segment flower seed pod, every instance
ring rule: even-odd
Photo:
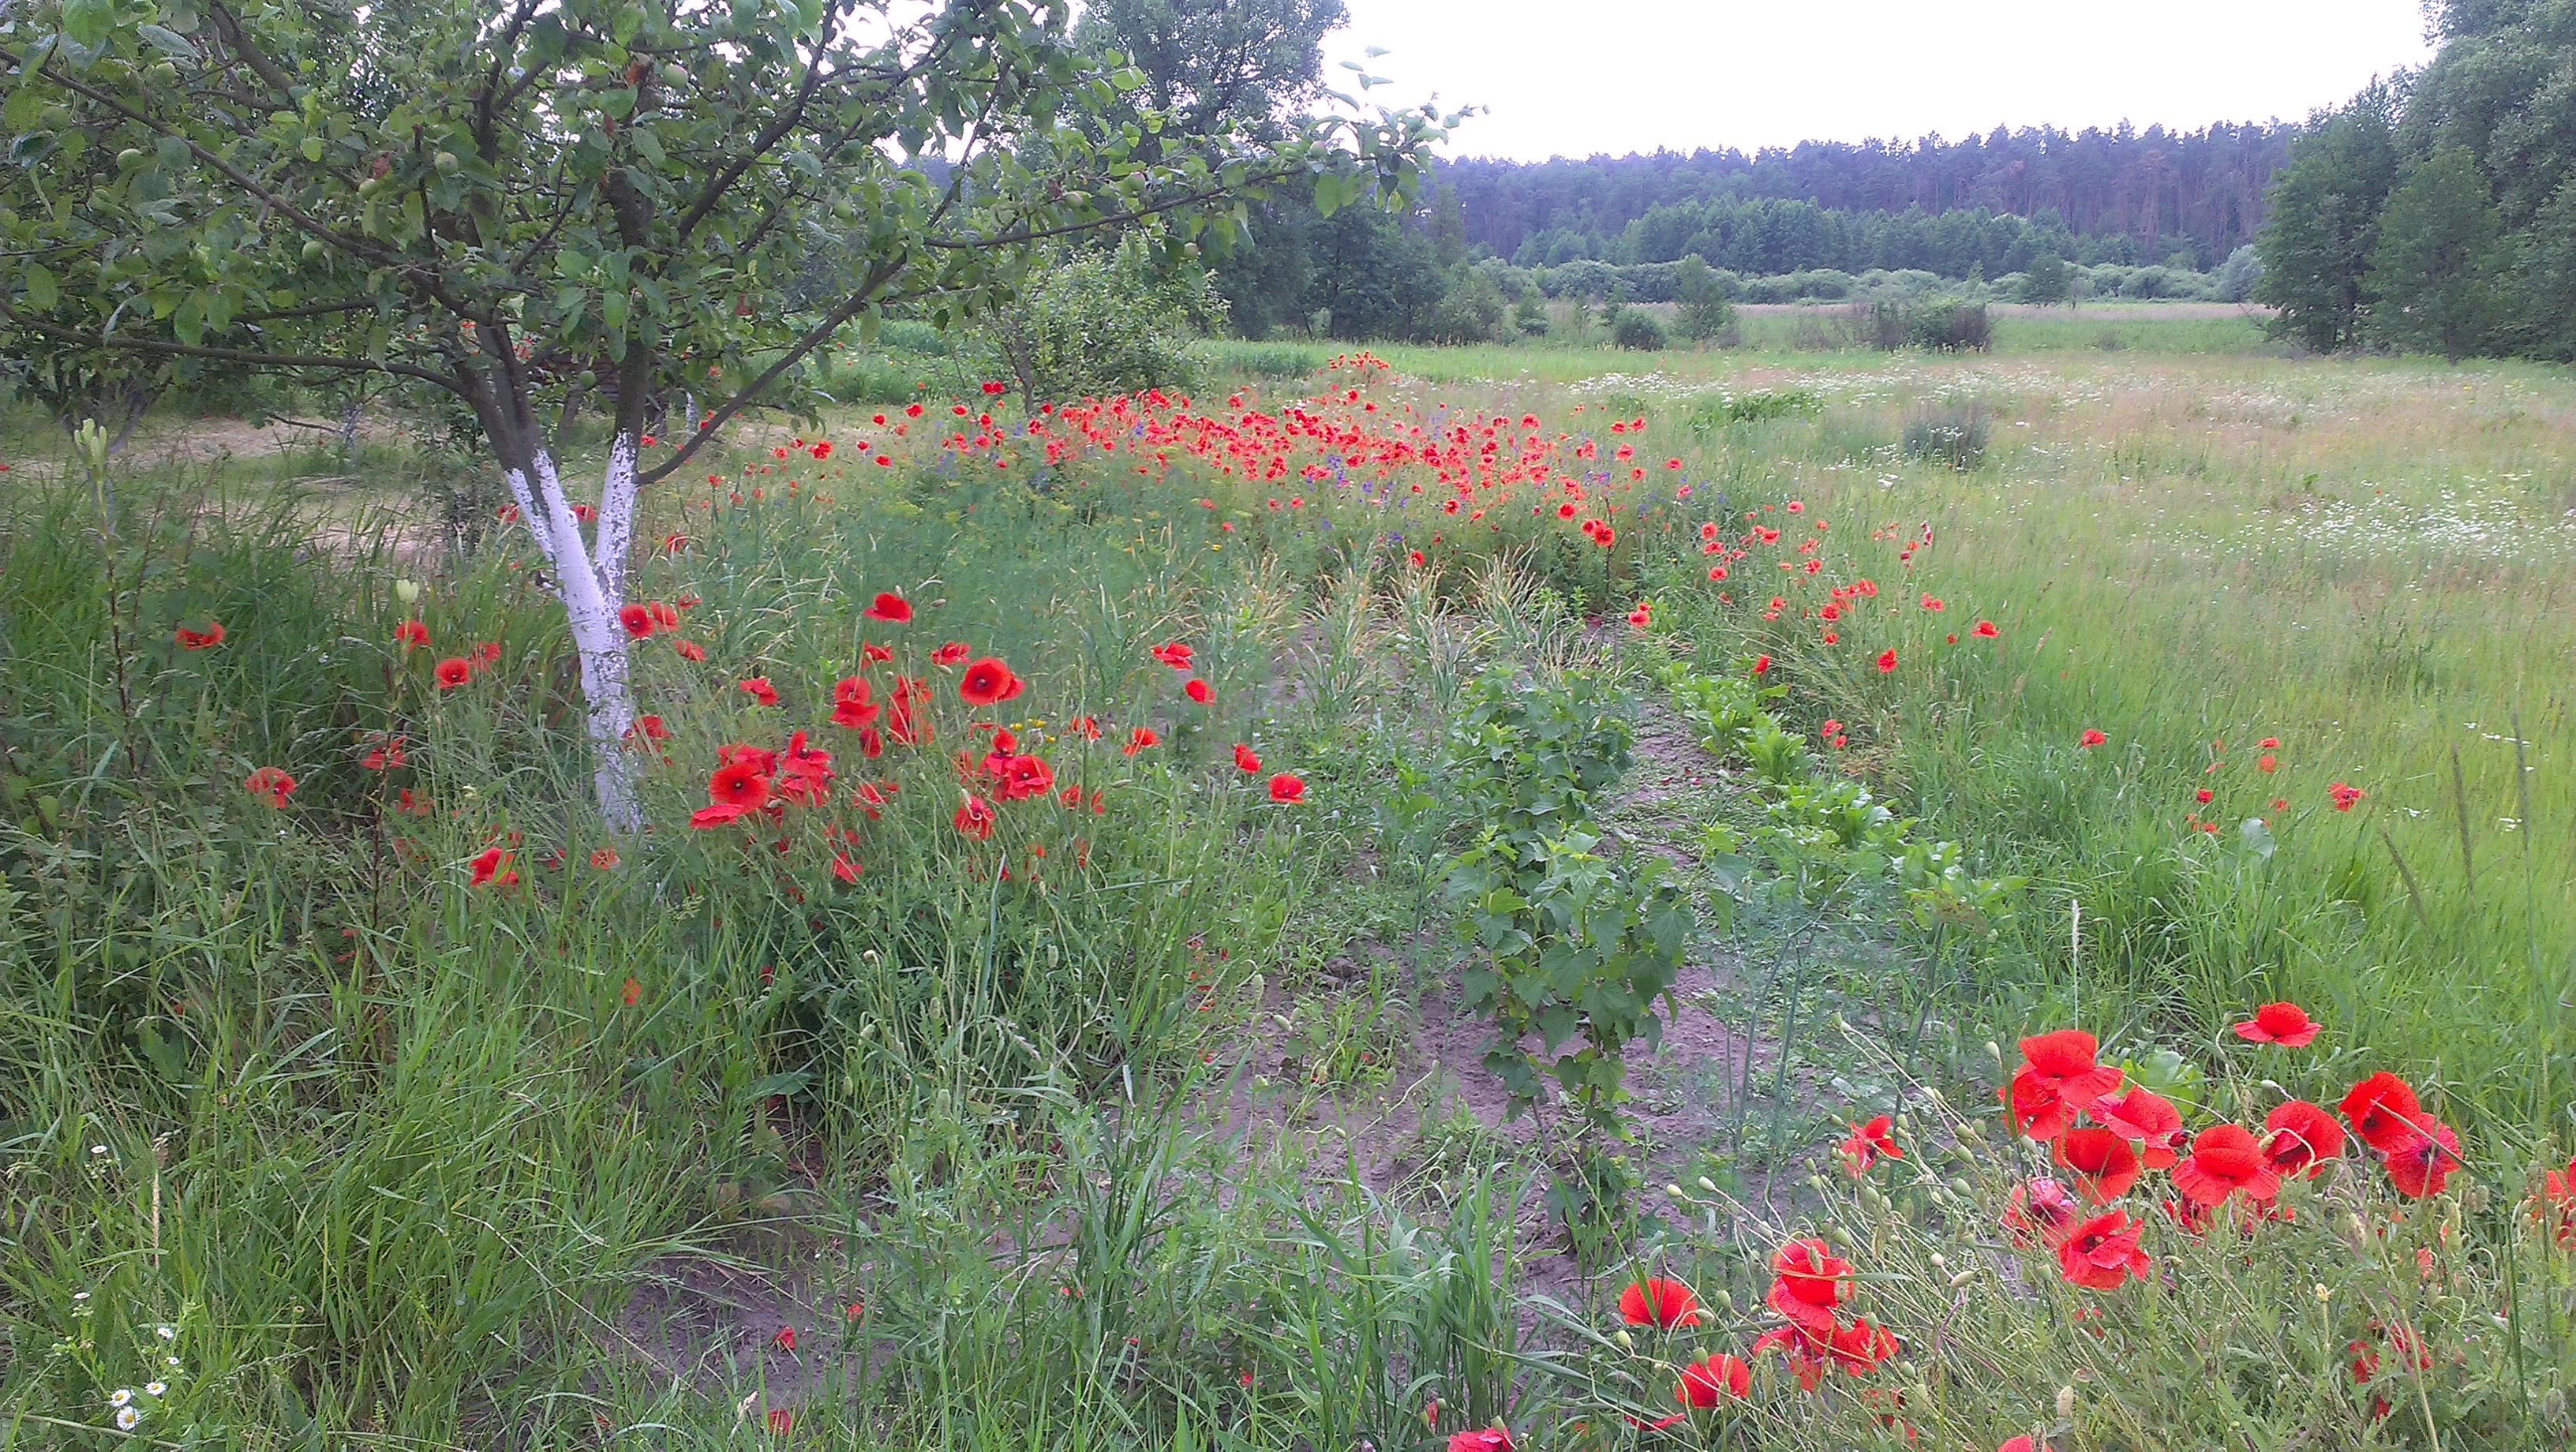
[[[2076,1402],[2076,1393],[2072,1384],[2060,1387],[2057,1394],[2055,1406],[2058,1420],[2062,1423],[2072,1422]]]
[[[1949,1287],[1954,1290],[1964,1287],[1976,1278],[1976,1271],[1973,1267],[1959,1271],[1950,1276],[1947,1283]]]

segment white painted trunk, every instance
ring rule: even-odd
[[[625,739],[636,718],[630,683],[629,641],[617,618],[622,599],[606,590],[602,568],[594,562],[550,455],[541,449],[534,455],[532,475],[511,469],[505,473],[551,563],[579,659],[588,730],[593,750],[595,791],[601,812],[612,830],[628,837],[642,832],[644,820]],[[623,449],[626,482],[621,496],[614,491],[616,450],[612,451],[611,491],[603,495],[600,524],[603,547],[610,536],[612,510],[619,519],[617,538],[632,538],[634,451],[628,442]]]
[[[625,603],[627,572],[631,555],[633,522],[638,498],[638,441],[635,435],[621,432],[613,438],[601,495],[594,551],[601,591],[608,601],[612,615]]]

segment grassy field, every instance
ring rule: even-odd
[[[636,589],[683,622],[637,645],[653,833],[613,842],[590,814],[564,627],[505,535],[444,543],[489,489],[383,428],[352,461],[204,420],[153,418],[126,462],[92,478],[23,411],[0,434],[0,675],[0,1447],[162,1446],[271,1448],[1426,1447],[1506,1423],[1523,1447],[2496,1447],[2563,1445],[2576,1344],[2576,1192],[2543,1180],[2576,1142],[2576,766],[2566,755],[2576,627],[2576,378],[2531,366],[2275,357],[2246,317],[2097,305],[2000,319],[1991,357],[1812,351],[1786,312],[1747,316],[1744,350],[1214,348],[1219,389],[977,426],[932,348],[835,363],[854,402],[815,433],[763,423],[658,500]],[[2176,1178],[2128,1185],[2023,1136],[1997,1102],[2022,1037],[2075,1026],[2199,1130],[2399,1073],[2460,1142],[2447,1192],[2355,1146],[2330,1174],[2203,1215]],[[2035,1219],[2050,1174],[2137,1214],[2156,1272],[2088,1288]],[[832,758],[749,818],[690,827],[739,747],[789,754],[799,732]],[[1584,988],[1573,1068],[1538,1050],[1552,974]],[[2313,1046],[2257,1047],[2231,1030],[2277,999],[2316,1017]],[[1696,1317],[1623,1316],[1622,1291],[1660,1274],[1695,1288]],[[1884,1113],[1906,1157],[1837,1172],[1848,1128]],[[1847,1341],[1801,1341],[1781,1296],[1823,1285]],[[1750,1392],[1693,1399],[1684,1366],[1748,1358]],[[957,662],[1007,660],[1026,694],[978,705]],[[1849,1274],[1779,1280],[1775,1251],[1807,1235]],[[906,730],[836,704],[926,681]],[[1520,931],[1550,954],[1514,978]]]

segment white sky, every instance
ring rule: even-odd
[[[1655,150],[1790,145],[1802,140],[1907,139],[1935,131],[1952,140],[2003,125],[2114,126],[2122,120],[2191,130],[2216,121],[2296,120],[2350,96],[2372,77],[2429,58],[2418,0],[1723,0],[1347,0],[1351,22],[1327,44],[1327,73],[1356,95],[1355,77],[1330,63],[1354,59],[1391,82],[1361,97],[1367,103],[1415,104],[1435,92],[1443,110],[1470,103],[1487,109],[1457,131],[1450,152],[1524,159]],[[1364,60],[1369,45],[1390,53]]]

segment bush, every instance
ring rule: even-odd
[[[1669,336],[1663,324],[1653,315],[1634,308],[1622,309],[1611,324],[1611,338],[1615,346],[1634,351],[1660,351],[1668,346]]]
[[[1018,300],[979,322],[965,355],[988,378],[1013,380],[1030,404],[1157,389],[1188,390],[1200,385],[1208,371],[1194,341],[1203,325],[1222,321],[1224,307],[1202,272],[1168,275],[1159,272],[1141,247],[1130,244],[1113,253],[1075,255],[1037,271]]]
[[[1953,404],[1936,410],[1920,410],[1908,419],[1901,439],[1905,458],[1921,462],[1939,462],[1962,472],[1979,468],[1986,454],[1990,438],[1990,425],[1982,409],[1973,406]]]
[[[1502,293],[1493,281],[1481,272],[1470,271],[1462,273],[1450,286],[1433,313],[1428,332],[1431,341],[1452,344],[1490,343],[1495,339],[1508,309]]]
[[[1906,343],[1930,351],[1992,351],[1991,322],[1986,304],[1943,299],[1924,302],[1908,309],[1905,321]]]

